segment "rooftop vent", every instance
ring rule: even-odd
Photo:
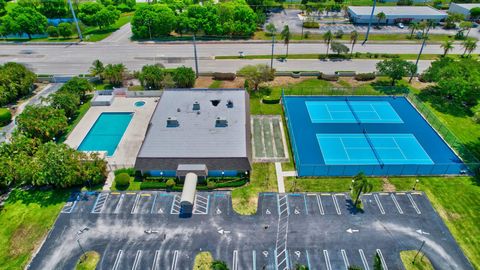
[[[200,110],[200,103],[199,105],[198,101],[195,101],[193,105],[193,110],[196,111]]]
[[[177,119],[173,117],[168,117],[167,120],[167,127],[178,127],[179,125],[179,123]]]
[[[217,99],[213,100],[210,100],[212,104],[214,107],[218,106],[218,104],[219,104],[221,100]]]
[[[228,126],[228,122],[225,118],[219,117],[216,118],[215,126],[218,127],[226,127]]]
[[[179,108],[177,108],[177,112],[181,112],[181,109]]]
[[[227,108],[233,108],[233,101],[229,100],[227,102]]]

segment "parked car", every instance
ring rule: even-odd
[[[397,25],[400,29],[404,29],[404,27],[405,27],[403,23],[398,23]]]

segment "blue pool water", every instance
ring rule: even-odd
[[[78,148],[78,150],[85,151],[107,151],[108,156],[112,156],[114,153],[119,143],[133,116],[133,113],[125,113],[121,112],[117,113],[102,113],[98,118]]]
[[[357,96],[344,97],[326,96],[283,96],[283,103],[297,172],[299,176],[350,176],[362,172],[368,175],[425,175],[458,174],[467,168],[460,159],[405,97],[391,97],[383,96],[379,97]]]

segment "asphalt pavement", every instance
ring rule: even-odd
[[[27,269],[73,269],[83,250],[95,250],[102,255],[97,269],[192,269],[195,254],[202,251],[210,251],[215,259],[225,260],[231,269],[288,269],[298,263],[307,265],[311,269],[345,269],[349,266],[356,265],[364,269],[373,269],[373,259],[376,253],[380,255],[384,269],[404,269],[398,253],[402,250],[416,250],[425,242],[422,250],[431,261],[436,269],[473,269],[446,227],[432,207],[425,194],[418,192],[376,193],[363,195],[364,212],[353,210],[350,195],[343,193],[308,193],[288,194],[260,193],[257,215],[245,216],[236,214],[232,208],[230,192],[197,192],[193,214],[182,213],[179,204],[180,193],[146,191],[141,192],[82,193],[73,195],[62,211],[41,248]]]

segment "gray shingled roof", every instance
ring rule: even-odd
[[[151,119],[148,130],[138,156],[140,158],[170,157],[175,158],[191,158],[198,157],[202,158],[215,157],[247,157],[246,110],[246,94],[244,89],[217,89],[213,90],[203,89],[171,89],[164,92]],[[218,117],[228,120],[228,127],[216,127],[216,121]],[[179,123],[179,127],[167,127],[167,118],[176,119]],[[200,111],[193,110],[193,105],[196,101],[200,104]],[[219,104],[215,107],[211,100],[220,100]],[[228,100],[234,104],[230,109],[227,104]]]
[[[424,15],[436,15],[443,16],[447,14],[443,12],[428,6],[377,6],[374,11],[374,15],[377,15],[378,13],[383,12],[388,16],[403,16]],[[349,6],[348,9],[353,12],[357,15],[370,15],[372,10],[372,6]]]

